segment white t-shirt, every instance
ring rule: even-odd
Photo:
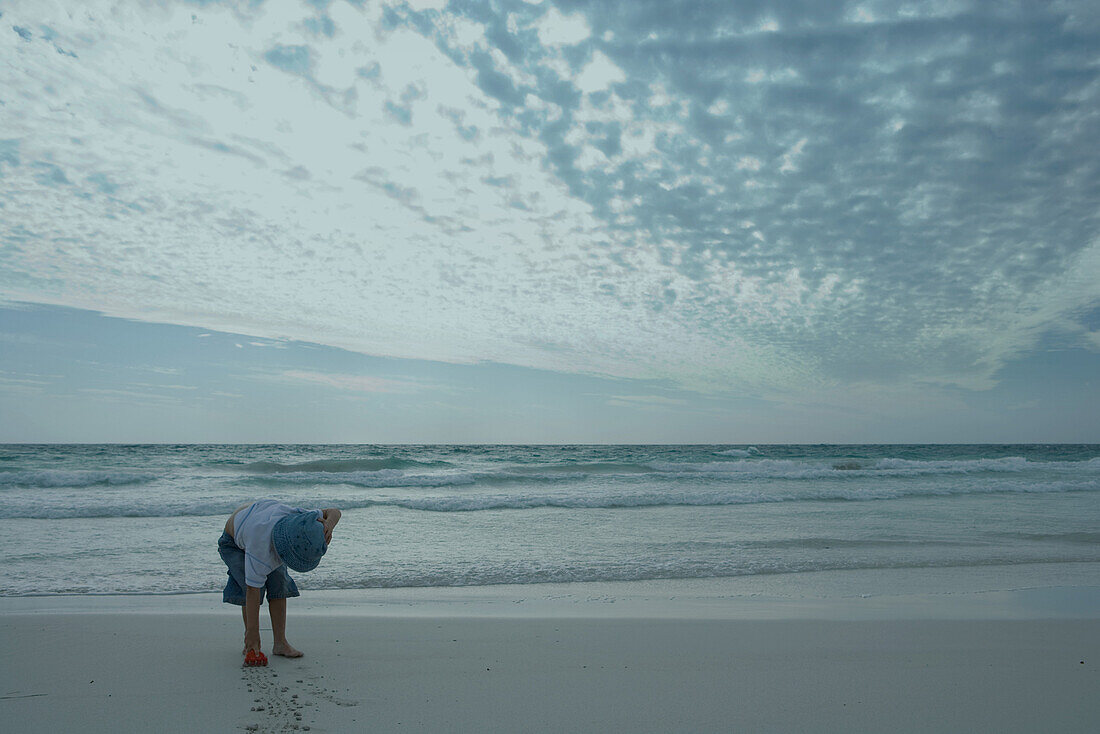
[[[293,507],[274,500],[262,500],[242,509],[234,516],[234,538],[236,545],[245,552],[245,573],[247,586],[259,588],[264,586],[268,575],[284,564],[278,555],[272,541],[273,528],[278,521],[291,514],[311,511]]]

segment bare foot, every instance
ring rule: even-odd
[[[272,649],[272,654],[292,658],[302,657],[303,653],[293,647],[288,643],[274,643]]]

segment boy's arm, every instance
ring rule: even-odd
[[[332,534],[333,529],[338,522],[341,516],[340,510],[333,508],[323,510],[322,518],[319,521],[323,523],[326,546],[331,542]]]
[[[261,604],[261,593],[262,589],[258,587],[246,586],[246,592],[244,612],[245,632],[245,637],[244,641],[245,651],[252,650],[261,651],[259,624],[259,612]]]

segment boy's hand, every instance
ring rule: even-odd
[[[333,529],[341,517],[341,512],[337,509],[332,508],[323,510],[323,516],[317,520],[322,523],[324,528],[324,534],[326,545],[331,543]]]

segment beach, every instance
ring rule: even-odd
[[[1099,446],[541,446],[15,445],[2,447],[0,545],[7,559],[0,576],[0,702],[12,732],[671,732],[1094,731],[1099,728],[1100,540],[1093,521],[1100,509]],[[267,668],[242,668],[243,630],[239,610],[220,601],[226,575],[214,545],[230,511],[262,495],[303,507],[338,507],[344,513],[318,569],[295,575],[302,597],[288,601],[288,638],[306,657],[272,658]],[[260,635],[270,656],[272,634],[264,611]]]
[[[241,668],[239,614],[214,595],[22,597],[0,599],[3,658],[0,695],[12,731],[396,732],[945,731],[1094,731],[1099,721],[1100,586],[1080,586],[885,596],[756,596],[714,580],[707,582],[672,582],[328,591],[306,595],[292,604],[288,638],[307,655],[296,660],[273,657],[268,668]],[[265,649],[271,642],[265,613],[262,623]]]

